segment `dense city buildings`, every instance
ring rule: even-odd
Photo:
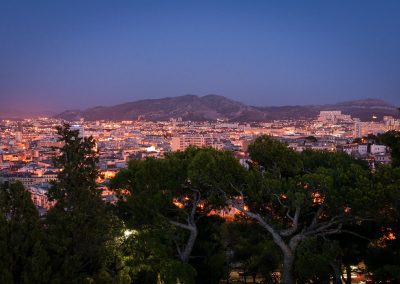
[[[245,160],[247,155],[247,146],[259,135],[267,134],[287,143],[288,146],[296,151],[312,150],[345,152],[358,158],[368,160],[372,167],[377,163],[390,163],[389,149],[383,145],[376,145],[361,138],[371,134],[375,135],[390,130],[400,130],[400,120],[386,115],[382,121],[363,122],[339,111],[320,111],[319,116],[311,120],[279,120],[264,122],[248,122],[244,123],[220,121],[206,121],[196,122],[177,119],[156,122],[146,121],[70,121],[71,128],[79,131],[80,136],[93,136],[97,144],[96,147],[100,158],[99,165],[101,176],[98,181],[103,194],[103,199],[111,202],[115,201],[115,196],[107,188],[107,183],[119,169],[126,167],[128,159],[143,159],[147,157],[162,158],[166,152],[185,150],[188,146],[208,147],[233,151],[239,159]],[[56,138],[56,126],[61,125],[63,121],[50,118],[38,118],[19,121],[7,120],[0,121],[0,182],[21,181],[25,188],[31,192],[33,200],[38,207],[46,209],[52,205],[46,199],[46,192],[51,182],[57,179],[58,169],[53,165],[52,158],[59,152],[58,148],[63,145]]]

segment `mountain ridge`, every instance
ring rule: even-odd
[[[129,120],[144,119],[154,121],[160,120],[161,121],[180,117],[185,120],[200,121],[223,119],[230,121],[259,121],[283,119],[309,119],[318,115],[319,111],[324,110],[339,110],[354,117],[358,117],[363,121],[371,121],[373,115],[380,119],[386,115],[398,117],[399,113],[396,107],[380,99],[369,98],[360,100],[346,101],[333,104],[318,105],[272,106],[253,106],[218,95],[205,95],[207,96],[187,95],[172,97],[168,97],[157,99],[146,99],[109,106],[98,106],[82,110],[67,110],[55,116],[57,118],[73,121],[83,118],[87,120]]]

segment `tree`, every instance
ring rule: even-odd
[[[331,274],[335,280],[334,283],[341,283],[341,271],[340,266],[336,267],[335,259],[339,256],[340,249],[337,242],[327,241],[320,238],[309,238],[300,243],[297,250],[295,260],[295,274],[301,283],[308,281],[312,281],[312,283],[330,283]]]
[[[221,194],[227,205],[234,207],[245,216],[260,225],[280,249],[283,257],[283,264],[282,283],[289,284],[294,283],[293,274],[293,268],[296,252],[301,243],[312,238],[325,237],[342,233],[354,233],[345,230],[343,225],[360,220],[368,213],[367,209],[379,195],[378,191],[374,191],[370,181],[371,176],[366,165],[355,160],[345,154],[307,151],[300,154],[288,149],[285,145],[266,136],[260,136],[249,148],[250,157],[254,162],[248,174],[246,184],[232,184],[231,190],[220,190]]]
[[[228,269],[226,259],[226,247],[224,246],[224,242],[222,228],[224,221],[223,219],[216,215],[212,215],[208,216],[205,216],[199,220],[198,224],[199,232],[196,242],[193,249],[192,256],[189,263],[196,271],[195,283],[199,283],[220,284],[221,279],[225,279],[228,275]]]
[[[44,248],[44,238],[42,225],[40,221],[39,215],[31,199],[29,192],[26,191],[21,183],[19,182],[3,187],[0,191],[0,277],[1,283],[47,283],[49,275],[49,268],[48,270],[49,259]]]
[[[400,167],[400,132],[398,131],[391,130],[377,136],[377,142],[381,143],[389,147],[390,149],[391,156],[392,160],[392,166],[396,167]]]
[[[254,283],[257,275],[261,275],[267,284],[273,280],[272,273],[277,270],[281,262],[281,259],[279,249],[269,236],[265,236],[264,232],[261,227],[247,219],[237,214],[234,221],[225,224],[226,229],[224,238],[227,243],[227,249],[231,254],[230,263],[240,263],[245,275],[251,275]]]
[[[232,171],[231,164],[236,165],[236,161],[229,153],[208,149],[188,148],[185,152],[167,153],[164,159],[133,160],[129,162],[128,169],[120,171],[111,184],[112,188],[126,189],[128,193],[122,196],[119,206],[120,214],[128,228],[138,231],[136,238],[143,234],[150,234],[154,237],[158,236],[159,242],[163,248],[158,250],[161,255],[160,259],[165,259],[164,255],[169,255],[173,258],[177,257],[181,263],[185,264],[188,270],[193,269],[186,265],[190,263],[192,253],[199,235],[199,220],[204,219],[211,210],[223,205],[213,202],[215,193],[213,184],[217,183],[224,188],[241,175],[243,170],[241,166],[237,172]]]
[[[332,237],[333,241],[337,244],[337,248],[338,256],[335,262],[338,267],[344,266],[346,274],[346,283],[351,284],[352,279],[351,276],[351,266],[356,266],[361,262],[365,262],[365,258],[370,244],[373,239],[377,237],[379,229],[381,223],[378,218],[374,218],[374,220],[370,220],[349,225],[345,226],[346,230],[351,231],[357,233],[357,235],[353,235],[345,234],[339,235]],[[380,206],[375,205],[376,212],[378,212]],[[375,200],[379,204],[380,200]],[[360,236],[364,236],[361,239]]]
[[[0,282],[8,284],[13,282],[13,279],[11,271],[9,265],[11,262],[11,255],[9,251],[8,242],[8,226],[5,215],[4,214],[0,214]]]
[[[64,144],[54,162],[56,166],[62,169],[58,176],[58,180],[49,191],[49,198],[57,203],[46,215],[46,232],[48,236],[48,249],[51,259],[51,264],[53,272],[52,281],[57,282],[79,283],[96,280],[100,282],[112,279],[112,271],[107,270],[107,265],[106,261],[111,250],[110,245],[117,235],[117,221],[107,206],[102,200],[96,184],[96,179],[99,174],[97,168],[98,156],[94,150],[95,142],[92,137],[86,138],[79,137],[79,131],[72,129],[67,124],[57,128],[59,139]]]
[[[400,226],[400,168],[396,167],[380,165],[377,169],[373,181],[376,187],[380,189],[382,197],[379,201],[379,210],[375,217],[375,221],[377,225],[376,231],[378,235],[370,244],[366,253],[365,262],[369,270],[373,272],[375,281],[400,281]]]

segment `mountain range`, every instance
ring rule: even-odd
[[[357,117],[364,121],[368,121],[373,120],[372,116],[379,120],[386,115],[398,117],[400,113],[396,107],[380,99],[367,99],[350,101],[324,105],[268,106],[251,106],[222,96],[216,95],[197,96],[195,95],[183,95],[185,96],[170,97],[158,99],[148,99],[125,103],[112,106],[100,106],[91,108],[84,110],[67,110],[55,116],[57,118],[73,121],[83,118],[87,120],[131,120],[142,119],[154,121],[158,121],[167,120],[180,117],[184,120],[200,121],[209,120],[224,119],[230,121],[262,121],[282,119],[310,119],[317,116],[320,110],[339,110],[345,114],[349,114],[353,117]]]

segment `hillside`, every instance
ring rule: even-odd
[[[344,113],[357,117],[364,121],[372,120],[373,115],[380,119],[385,115],[398,116],[398,111],[396,107],[378,99],[369,99],[343,102],[335,104],[329,105],[287,106],[271,106],[261,107],[251,106],[217,95],[198,96],[194,95],[184,95],[184,96],[161,98],[163,99],[148,99],[125,103],[107,107],[103,106],[96,107],[83,110],[69,110],[59,114],[55,117],[71,121],[77,120],[83,118],[86,120],[135,120],[139,118],[156,121],[157,120],[166,120],[180,117],[184,120],[200,121],[207,120],[225,119],[232,121],[257,121],[279,119],[309,119],[317,116],[320,110],[340,110]]]

